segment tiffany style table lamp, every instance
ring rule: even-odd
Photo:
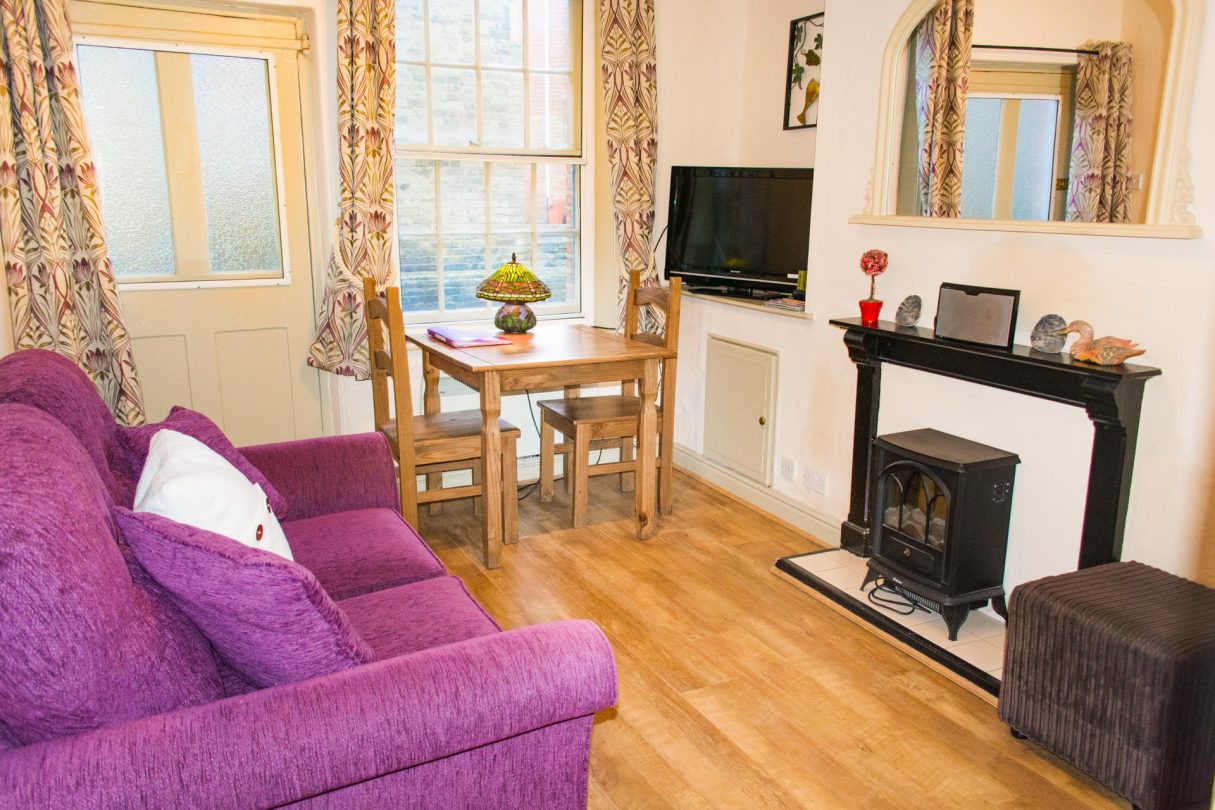
[[[476,296],[482,299],[504,302],[495,315],[494,323],[502,331],[508,333],[524,333],[537,324],[536,317],[528,303],[548,299],[552,294],[550,288],[536,277],[527,267],[517,262],[516,255],[512,254],[511,261],[502,265],[477,287]]]

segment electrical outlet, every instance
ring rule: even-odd
[[[780,462],[780,473],[781,477],[787,480],[792,481],[796,479],[796,463],[791,457],[781,457]]]
[[[810,468],[806,468],[802,474],[802,486],[806,489],[821,495],[825,495],[827,480],[826,474],[822,471]]]

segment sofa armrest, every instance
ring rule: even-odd
[[[244,447],[239,450],[288,501],[288,521],[358,509],[381,507],[396,510],[400,509],[394,459],[386,438],[377,432],[334,436]]]
[[[232,808],[275,806],[308,798],[571,719],[585,717],[614,704],[617,693],[615,665],[608,642],[596,625],[585,621],[567,621],[514,630],[439,647],[294,684],[286,685],[0,753],[0,807],[46,806],[60,808],[166,806]]]

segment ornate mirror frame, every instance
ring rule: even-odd
[[[854,224],[885,225],[950,229],[1190,239],[1203,236],[1188,206],[1193,200],[1193,188],[1188,169],[1189,155],[1187,141],[1201,36],[1203,0],[1172,0],[1173,19],[1145,222],[1125,224],[929,218],[890,214],[894,210],[903,100],[905,48],[911,33],[938,0],[912,0],[892,31],[883,56],[875,158],[866,195],[865,210],[848,221]]]

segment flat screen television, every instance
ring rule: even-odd
[[[813,181],[813,169],[739,168],[719,168],[676,166],[672,168],[665,270],[665,277],[681,276],[687,290],[759,297],[787,294],[796,288],[798,275],[807,265]]]

